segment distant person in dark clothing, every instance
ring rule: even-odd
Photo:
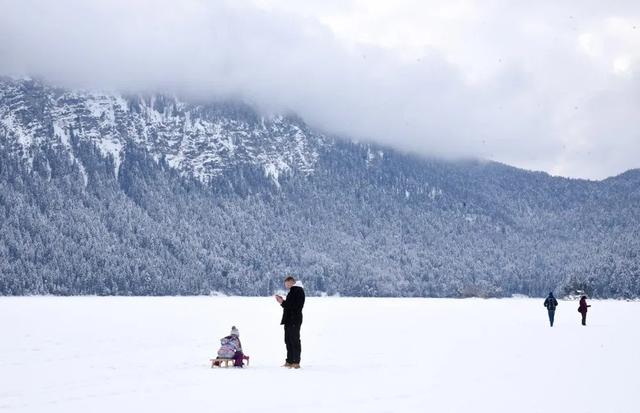
[[[586,327],[586,320],[588,309],[592,305],[587,305],[587,298],[586,296],[582,296],[580,300],[578,311],[579,312],[581,313],[582,317],[582,325]]]
[[[296,369],[300,368],[301,348],[300,331],[303,319],[302,311],[305,301],[305,293],[301,282],[294,279],[291,275],[285,279],[285,287],[289,290],[286,299],[278,295],[274,296],[283,309],[283,316],[281,322],[284,327],[285,342],[287,351],[287,356],[286,361],[283,367],[292,368]]]
[[[556,307],[558,306],[558,302],[554,296],[552,292],[551,291],[546,299],[545,298],[544,305],[548,311],[548,315],[550,323],[550,326],[553,327]]]

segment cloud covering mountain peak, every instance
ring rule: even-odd
[[[249,1],[232,2],[121,0],[88,3],[76,0],[49,2],[29,0],[20,2],[2,1],[0,24],[0,74],[40,76],[62,86],[130,92],[152,91],[178,93],[199,99],[232,98],[246,101],[268,112],[296,112],[313,127],[342,136],[382,143],[406,151],[451,158],[466,157],[486,158],[561,175],[602,178],[636,166],[640,150],[637,63],[639,55],[638,5],[624,1],[606,9],[595,2],[580,3],[580,7],[548,1],[518,6],[497,1],[417,2],[406,0],[389,5],[384,2],[305,2],[301,3]]]

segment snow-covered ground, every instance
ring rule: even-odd
[[[26,297],[0,299],[0,411],[23,412],[370,412],[638,412],[640,383],[640,302],[593,301],[587,327],[580,326],[576,302],[559,302],[556,327],[550,329],[541,299],[478,300],[312,298],[307,301],[303,330],[303,370],[280,369],[284,356],[279,308],[272,298],[176,297],[166,298]],[[208,358],[216,352],[219,338],[227,334],[232,323],[239,327],[246,352],[252,357],[250,369],[210,369]]]

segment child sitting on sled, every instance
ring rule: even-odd
[[[217,354],[219,359],[234,359],[234,367],[243,367],[243,360],[248,359],[244,354],[242,350],[242,346],[239,337],[239,332],[237,328],[233,326],[229,335],[221,339],[221,346]],[[215,362],[215,366],[219,366],[219,362]]]

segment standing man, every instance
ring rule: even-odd
[[[295,280],[291,275],[284,280],[285,288],[289,290],[286,299],[278,295],[274,296],[283,309],[283,316],[280,324],[284,326],[285,341],[287,352],[286,362],[283,367],[298,369],[300,368],[301,347],[300,332],[303,319],[302,311],[305,301],[305,293],[301,282]]]
[[[551,328],[552,327],[553,327],[556,307],[558,306],[558,302],[551,291],[548,296],[544,302],[544,305],[547,309]]]

